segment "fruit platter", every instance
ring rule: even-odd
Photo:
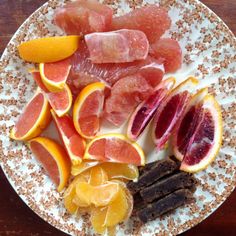
[[[236,176],[236,154],[235,150],[236,130],[235,104],[236,44],[234,35],[217,16],[197,0],[189,1],[136,1],[120,0],[116,1],[78,0],[72,1],[50,0],[27,19],[14,35],[3,54],[0,64],[0,75],[1,123],[0,146],[1,154],[0,163],[9,181],[26,204],[43,219],[57,228],[71,235],[177,235],[198,224],[218,208],[234,189]]]

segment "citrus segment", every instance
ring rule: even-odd
[[[107,173],[103,168],[99,166],[94,166],[96,167],[91,168],[90,173],[90,178],[88,183],[91,185],[96,186],[104,184],[108,181],[108,177]]]
[[[72,185],[70,185],[66,190],[63,197],[64,197],[64,203],[65,207],[68,211],[70,214],[74,214],[76,213],[78,209],[78,205],[74,203],[74,199],[76,196],[76,191],[74,186]]]
[[[33,153],[38,161],[42,164],[44,168],[52,180],[57,186],[57,191],[62,191],[66,184],[69,178],[70,174],[70,161],[68,156],[64,149],[59,144],[52,140],[48,138],[41,137],[37,137],[37,138],[31,140],[29,143],[30,148]]]
[[[171,144],[173,152],[175,156],[178,160],[182,161],[188,145],[188,143],[199,121],[199,118],[201,114],[201,106],[198,106],[207,94],[207,88],[203,88],[205,89],[202,89],[193,96],[190,101],[185,111],[176,126],[175,131],[172,136],[171,139]]]
[[[120,162],[130,164],[140,165],[144,165],[145,163],[145,157],[142,148],[136,143],[132,142],[127,138],[123,135],[119,134],[106,134],[104,135],[98,136],[91,141],[88,145],[85,152],[84,158],[87,159],[92,159],[109,162]]]
[[[78,133],[83,137],[88,138],[92,138],[96,135],[100,128],[100,118],[103,107],[104,97],[104,92],[105,86],[104,84],[100,82],[96,82],[85,87],[78,96],[75,101],[73,111],[73,119],[74,125]]]
[[[71,67],[70,62],[71,64],[71,58],[67,59],[52,63],[40,63],[39,68],[42,81],[47,89],[51,92],[57,92],[62,90],[65,86],[66,81]]]
[[[76,185],[76,194],[80,201],[86,204],[93,204],[96,206],[105,206],[114,200],[119,190],[119,185],[116,183],[108,182],[105,184],[97,186],[93,186],[87,183],[81,182]]]
[[[25,42],[21,43],[18,47],[19,53],[21,58],[25,60],[30,62],[41,63],[46,63],[59,61],[64,59],[70,56],[78,49],[79,43],[79,36],[60,36],[55,37],[50,37],[35,39]]]
[[[100,162],[95,160],[96,161],[92,160],[93,161],[89,160],[83,160],[82,162],[74,165],[72,165],[71,173],[74,177],[75,176],[79,175],[85,171],[86,171],[95,166],[100,164]]]
[[[106,216],[107,211],[107,207],[92,207],[91,212],[91,214],[90,218],[93,228],[94,229],[96,233],[102,234],[105,233],[106,229],[106,226],[104,224]]]
[[[84,140],[77,132],[74,127],[72,118],[68,115],[64,115],[63,117],[58,117],[55,112],[51,109],[51,113],[56,125],[58,132],[68,154],[73,165],[79,164],[82,160],[84,153],[86,144]]]
[[[29,71],[32,75],[34,80],[39,87],[41,89],[45,92],[49,92],[49,91],[44,84],[41,77],[39,70],[38,70],[34,68],[35,69],[30,69]]]
[[[201,114],[199,119],[195,130],[191,137],[185,154],[181,163],[180,169],[189,172],[197,172],[201,170],[206,168],[215,158],[221,146],[222,140],[222,117],[220,107],[215,98],[211,95],[206,95],[202,103]]]
[[[28,104],[27,104],[22,113],[18,119],[10,133],[10,137],[13,139],[18,140],[28,140],[37,136],[45,129],[50,122],[51,121],[50,108],[49,104],[43,93],[37,91],[37,92]]]

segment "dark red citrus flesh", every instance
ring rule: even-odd
[[[89,154],[92,155],[98,160],[104,161],[119,162],[130,164],[140,165],[141,163],[140,156],[136,149],[131,145],[125,141],[121,139],[115,139],[117,138],[111,139],[105,139],[105,138],[97,141],[93,144],[91,146],[89,150]]]
[[[52,63],[45,63],[44,66],[44,73],[45,77],[52,81],[57,82],[59,82],[64,81],[64,80],[68,73],[68,68],[70,65],[70,59],[66,59],[64,60]]]
[[[163,88],[159,89],[152,94],[148,98],[140,109],[139,109],[135,115],[135,119],[134,117],[131,128],[131,134],[136,138],[141,134],[147,125],[148,125],[160,103],[166,94],[168,90]]]
[[[69,155],[68,148],[69,148],[73,154],[81,158],[83,157],[85,148],[84,146],[82,137],[78,134],[74,127],[73,121],[71,117],[68,115],[64,115],[63,117],[59,117],[55,115],[53,117],[55,121],[60,137],[64,144]],[[69,141],[69,145],[67,148],[67,144],[63,142],[63,134]]]
[[[79,123],[82,133],[88,136],[95,136],[99,129],[100,120],[99,122],[100,117],[99,110],[102,106],[104,100],[104,96],[102,91],[95,91],[86,98],[86,100],[80,109],[79,118]]]
[[[157,148],[162,148],[167,141],[176,124],[180,118],[183,113],[188,101],[190,97],[190,94],[186,91],[183,92],[175,95],[167,102],[167,103],[164,108],[161,112],[157,120],[155,120],[156,124],[155,131],[155,138],[160,140],[158,140]]]
[[[51,155],[42,145],[37,142],[33,141],[31,141],[30,144],[31,151],[32,151],[36,158],[42,165],[45,170],[53,182],[58,186],[60,182],[60,176],[56,161],[55,161]]]
[[[15,128],[16,128],[15,136],[17,137],[21,137],[25,135],[33,126],[36,122],[40,115],[44,102],[44,97],[42,93],[39,93],[39,94],[35,96],[27,106],[22,114],[20,115],[19,119],[16,124]]]

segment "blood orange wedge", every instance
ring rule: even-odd
[[[41,77],[44,84],[47,89],[51,92],[56,92],[60,91],[64,88],[71,66],[70,64],[71,62],[70,58],[64,60],[52,63],[40,63],[39,68]]]
[[[170,38],[162,38],[158,40],[158,41],[151,45],[151,55],[155,57],[157,59],[164,59],[164,63],[165,71],[168,72],[174,72],[180,68],[182,64],[182,51],[178,41],[175,40]]]
[[[175,88],[165,99],[157,111],[154,117],[153,123],[152,132],[153,139],[157,149],[158,150],[162,149],[168,140],[176,124],[185,110],[188,103],[191,97],[190,91],[192,90],[192,87],[198,83],[198,80],[192,77],[190,77]]]
[[[84,153],[86,145],[86,144],[84,140],[77,132],[74,127],[72,118],[67,114],[62,117],[58,117],[55,112],[51,109],[51,113],[56,125],[59,134],[63,142],[65,148],[68,154],[73,165],[75,165],[81,163]]]
[[[144,130],[149,123],[153,117],[154,114],[161,102],[168,93],[173,87],[175,83],[175,79],[173,78],[169,78],[161,83],[149,97],[138,106],[132,114],[129,120],[127,131],[127,136],[132,140],[136,140]]]
[[[182,161],[191,137],[196,128],[198,122],[201,115],[201,106],[199,105],[207,94],[208,92],[207,88],[203,88],[205,89],[202,89],[193,96],[190,101],[185,111],[176,125],[176,127],[170,140],[171,141],[171,145],[174,155],[178,160]]]
[[[196,127],[189,141],[187,149],[180,167],[181,170],[189,172],[197,172],[206,168],[215,158],[221,146],[222,138],[222,133],[223,131],[221,110],[219,105],[215,99],[212,95],[206,95],[202,101],[201,112],[200,118],[198,119]]]
[[[70,161],[68,156],[63,147],[54,141],[48,138],[42,137],[37,137],[37,138],[30,140],[29,143],[30,148],[33,153],[38,161],[40,162],[48,174],[53,182],[57,185],[57,189],[58,191],[62,191],[65,186],[66,185],[70,175]]]
[[[37,91],[33,98],[30,101],[26,106],[14,126],[10,133],[10,137],[13,139],[18,140],[28,140],[33,138],[39,135],[47,126],[50,122],[51,121],[50,108],[49,104],[46,98],[42,92],[38,91]]]
[[[100,118],[103,107],[104,99],[104,91],[105,87],[104,83],[98,82],[96,82],[85,87],[78,96],[75,101],[73,111],[73,119],[74,125],[79,134],[83,137],[90,139],[96,136],[96,135],[100,128]]]
[[[78,49],[80,36],[75,35],[77,36],[64,36],[50,37],[35,39],[25,42],[21,43],[18,47],[19,53],[21,58],[27,61],[38,63],[46,63],[59,61],[69,57]]]
[[[98,136],[91,141],[87,146],[84,157],[84,159],[93,159],[108,162],[117,162],[130,164],[141,165],[145,165],[145,156],[141,147],[136,143],[131,141],[123,135],[119,134],[107,134],[99,136]]]
[[[124,29],[134,29],[142,31],[146,34],[150,42],[155,42],[155,40],[159,39],[170,26],[171,24],[171,20],[165,8],[159,7],[156,5],[152,4],[152,5],[145,6],[138,9],[136,9],[122,16],[117,17],[113,18],[112,27],[113,30]]]

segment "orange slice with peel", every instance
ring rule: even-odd
[[[180,161],[182,161],[188,145],[189,140],[195,129],[197,124],[197,121],[195,117],[195,113],[198,105],[203,101],[204,97],[208,94],[208,89],[206,88],[202,88],[204,89],[199,90],[191,99],[187,106],[186,110],[185,111],[176,125],[175,131],[172,135],[170,141],[174,156]]]
[[[222,116],[220,107],[214,96],[208,94],[204,98],[200,106],[199,111],[196,112],[198,118],[196,124],[197,124],[189,140],[188,146],[181,163],[180,169],[184,171],[194,173],[204,169],[213,161],[218,153],[221,146],[222,140],[223,127],[222,122]]]
[[[14,126],[10,133],[10,138],[17,140],[28,140],[33,138],[39,135],[47,126],[50,122],[51,120],[50,107],[48,102],[46,98],[42,92],[38,91],[37,91],[33,98],[30,101],[26,106]]]
[[[72,118],[67,114],[62,117],[58,117],[55,112],[52,109],[51,112],[52,116],[57,128],[60,137],[68,154],[73,165],[77,165],[77,164],[81,163],[84,153],[86,145],[86,143],[84,139],[78,134],[74,127]]]
[[[143,151],[141,147],[136,143],[131,141],[125,136],[121,134],[106,134],[95,137],[89,144],[88,144],[84,155],[84,159],[99,160],[99,161],[110,162],[119,162],[129,164],[133,164],[138,166],[141,165],[145,165],[145,156]]]
[[[57,189],[59,192],[62,191],[65,186],[66,185],[70,175],[70,161],[68,156],[66,152],[61,145],[60,145],[51,139],[43,137],[38,137],[29,141],[29,146],[36,158],[42,165],[50,177],[53,182],[57,185]]]
[[[21,43],[18,47],[18,50],[21,58],[25,60],[30,62],[41,63],[46,63],[59,61],[69,57],[78,49],[79,45],[79,41],[80,37],[71,35],[72,36],[62,36],[50,37],[35,39],[25,42]]]
[[[47,89],[51,92],[57,92],[61,91],[65,87],[66,81],[70,71],[71,66],[71,62],[70,58],[67,58],[67,59],[60,61],[52,63],[40,63],[39,65],[39,69],[43,84],[44,84]]]
[[[164,99],[155,114],[153,120],[152,134],[153,140],[156,146],[157,150],[163,149],[181,116],[184,112],[191,97],[192,96],[190,91],[198,84],[198,80],[194,77],[190,77],[181,83],[174,89],[170,92],[168,96]]]
[[[73,119],[74,125],[78,133],[83,137],[89,139],[91,139],[96,136],[96,135],[100,128],[100,118],[103,107],[104,99],[104,94],[105,84],[100,82],[96,82],[91,84],[87,86],[80,92],[75,101],[73,111]]]

